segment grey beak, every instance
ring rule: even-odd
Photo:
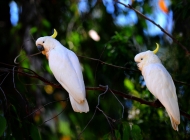
[[[43,45],[37,45],[38,50],[40,51],[44,51],[44,49]]]

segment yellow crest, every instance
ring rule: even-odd
[[[54,32],[52,36],[50,37],[55,38],[56,38],[57,34],[58,34],[56,30],[54,28]]]
[[[159,44],[157,43],[156,42],[157,47],[156,48],[153,52],[155,54],[158,52],[159,48]]]

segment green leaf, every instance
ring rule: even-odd
[[[43,25],[48,28],[51,26],[50,22],[47,20],[43,19],[42,22]]]
[[[137,35],[135,39],[136,39],[136,40],[139,44],[143,44],[143,40],[142,36],[138,35]]]
[[[37,27],[33,27],[30,29],[30,33],[33,34],[36,32],[37,32]]]
[[[121,140],[121,135],[119,131],[119,130],[115,130],[115,136],[117,140]]]
[[[123,125],[123,133],[122,140],[129,140],[130,136],[130,127],[129,123],[124,122]]]
[[[128,79],[127,78],[124,80],[124,84],[126,88],[127,86],[127,89],[131,91],[132,90],[134,89],[134,85],[133,82],[132,82]]]
[[[38,128],[36,126],[32,125],[31,128],[30,132],[31,134],[32,139],[35,140],[41,140],[41,138]]]
[[[0,136],[2,136],[6,128],[6,119],[2,116],[0,114]]]
[[[107,134],[102,137],[102,140],[111,140],[111,138],[110,133]]]
[[[137,125],[132,125],[131,135],[133,140],[142,140],[141,130],[139,126]]]

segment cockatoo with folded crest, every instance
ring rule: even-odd
[[[83,77],[80,65],[78,58],[75,53],[70,50],[66,48],[58,41],[54,38],[57,36],[57,32],[54,28],[54,35],[50,36],[41,37],[36,40],[36,45],[39,51],[41,51],[43,55],[45,55],[48,60],[49,64],[49,66],[52,72],[56,79],[69,94],[70,100],[72,107],[75,112],[88,112],[89,108],[88,103],[86,99],[86,95]]]
[[[136,55],[134,59],[139,69],[142,73],[143,76],[146,83],[146,85],[149,90],[162,104],[165,108],[170,118],[173,129],[178,131],[178,126],[180,123],[180,114],[178,104],[178,100],[176,94],[176,89],[173,81],[170,75],[163,65],[162,64],[159,58],[155,54],[158,52],[159,46],[157,43],[157,48],[153,51],[149,51],[142,52]]]

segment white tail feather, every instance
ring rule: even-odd
[[[169,113],[168,111],[168,114],[170,118],[171,123],[174,130],[178,131],[178,128],[179,122],[176,122],[173,118]]]
[[[71,95],[69,95],[71,104],[74,111],[77,112],[83,113],[81,112],[83,112],[87,113],[89,110],[89,108],[87,100],[85,99],[83,103],[79,103],[76,101],[74,99]]]

